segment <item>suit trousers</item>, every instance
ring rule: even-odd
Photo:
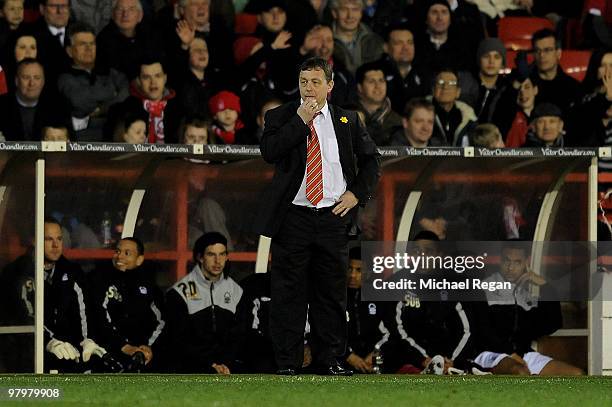
[[[292,205],[278,233],[272,241],[271,294],[270,329],[276,361],[278,368],[301,368],[303,360],[304,335],[307,313],[311,329],[311,345],[314,366],[326,366],[336,363],[345,353],[347,332],[346,311],[346,287],[348,263],[348,240],[347,229],[350,222],[349,216],[341,217],[332,213],[331,207],[316,211],[309,208]]]

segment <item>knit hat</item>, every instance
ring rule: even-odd
[[[210,98],[209,103],[209,109],[213,117],[219,112],[228,109],[234,110],[239,113],[241,112],[240,103],[240,98],[235,94],[231,92],[227,91],[221,91]]]
[[[562,113],[561,109],[557,106],[551,103],[546,102],[537,105],[534,110],[531,119],[532,121],[537,119],[541,117],[545,117],[550,116],[562,118]]]
[[[492,51],[496,51],[502,56],[503,64],[506,67],[506,49],[503,43],[499,38],[495,38],[491,37],[492,38],[486,38],[482,40],[479,44],[477,51],[477,63],[479,63],[482,56]]]
[[[203,255],[207,247],[216,244],[221,244],[227,247],[227,239],[221,233],[217,232],[207,232],[198,238],[194,244],[193,251],[193,260],[197,263],[199,258]]]
[[[449,10],[449,12],[452,12],[451,8],[447,0],[429,0],[427,3],[426,7],[424,10],[426,15],[428,13],[431,7],[438,4],[447,7]]]

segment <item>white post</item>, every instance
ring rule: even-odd
[[[34,343],[35,367],[35,374],[42,374],[44,371],[43,361],[44,353],[44,336],[43,332],[44,328],[44,212],[45,166],[44,158],[36,160],[35,195],[35,295],[35,339]]]

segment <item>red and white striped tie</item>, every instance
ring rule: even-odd
[[[323,198],[323,184],[322,161],[320,145],[314,126],[314,119],[322,113],[318,111],[309,123],[310,135],[307,140],[306,182],[306,197],[315,207]]]

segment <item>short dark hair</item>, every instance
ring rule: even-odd
[[[36,64],[40,66],[43,71],[43,75],[44,73],[44,67],[41,62],[37,59],[33,58],[25,58],[19,62],[16,67],[15,74],[18,75],[23,66],[31,65]]]
[[[200,128],[206,128],[209,134],[209,129],[213,123],[207,117],[201,114],[189,114],[182,119],[179,128],[179,142],[184,143],[185,132],[189,126]],[[213,143],[208,142],[212,145]],[[210,140],[210,133],[209,138]]]
[[[77,22],[69,26],[68,33],[68,38],[71,38],[70,39],[71,44],[73,42],[73,38],[76,34],[81,33],[90,33],[96,37],[96,34],[94,28],[87,24],[82,22]]]
[[[324,72],[325,77],[328,82],[332,81],[333,77],[332,71],[331,67],[325,59],[318,57],[311,57],[304,61],[300,66],[299,71],[320,70]]]
[[[164,58],[160,55],[154,54],[150,54],[152,55],[147,55],[142,58],[139,60],[138,69],[138,76],[140,76],[142,69],[143,65],[153,65],[158,63],[161,65],[163,73],[167,73],[164,65],[165,63]]]
[[[199,237],[194,244],[192,253],[194,262],[198,263],[200,257],[204,254],[207,247],[218,243],[223,245],[227,247],[227,238],[222,234],[213,230],[212,232],[208,232]]]
[[[119,240],[122,241],[130,241],[135,243],[137,247],[137,251],[139,256],[144,255],[144,253],[145,251],[143,242],[139,239],[135,237],[126,237]]]
[[[409,100],[405,105],[403,113],[403,118],[410,119],[416,109],[422,108],[432,112],[436,111],[435,110],[433,103],[429,100],[425,98],[421,97],[417,97]]]
[[[414,32],[412,26],[406,22],[402,21],[390,25],[384,32],[384,40],[387,44],[390,40],[390,36],[392,32],[397,31],[409,31],[414,37]]]
[[[362,84],[364,80],[367,73],[373,71],[382,71],[385,77],[385,68],[382,63],[376,61],[372,61],[374,62],[369,62],[361,65],[358,68],[355,75],[356,81],[358,84]]]
[[[554,31],[548,28],[544,28],[544,29],[539,30],[534,33],[531,40],[532,48],[535,49],[535,46],[536,42],[545,38],[553,37],[555,41],[555,46],[558,50],[562,47],[561,40],[559,39]]]

